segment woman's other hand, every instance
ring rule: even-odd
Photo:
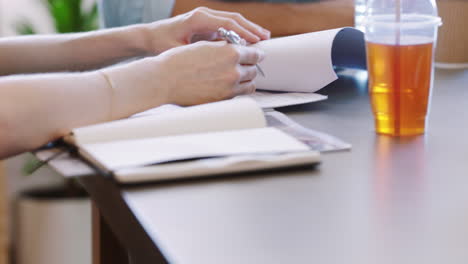
[[[229,44],[224,41],[211,42],[205,41],[200,41],[196,43],[171,49],[155,57],[150,57],[131,63],[103,70],[113,85],[114,93],[112,105],[121,107],[113,110],[115,118],[125,117],[121,114],[128,112],[126,108],[132,108],[135,102],[139,102],[139,112],[159,105],[169,103],[187,106],[217,101],[231,98],[243,94],[248,94],[255,91],[255,79],[257,72],[255,65],[263,59],[264,52],[256,48]]]
[[[146,28],[147,42],[147,46],[150,54],[158,54],[170,49],[176,47],[192,43],[201,40],[206,40],[210,41],[219,39],[217,32],[218,28],[222,27],[229,30],[233,30],[248,42],[253,43],[270,38],[270,32],[258,25],[244,18],[241,14],[229,12],[213,10],[205,7],[199,7],[187,13],[168,19],[159,21],[150,24],[142,25]]]
[[[210,42],[202,41],[190,45],[176,48],[168,51],[160,55],[162,61],[160,80],[163,80],[168,86],[168,102],[182,105],[191,105],[216,101],[227,99],[243,94],[249,94],[255,92],[255,84],[254,80],[257,74],[256,64],[264,58],[264,52],[256,48],[233,45],[227,43],[223,41],[217,42]]]

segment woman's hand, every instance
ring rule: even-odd
[[[208,42],[202,41],[194,44],[172,49],[160,55],[161,62],[161,66],[159,74],[159,80],[167,85],[168,102],[180,105],[192,105],[228,99],[243,94],[253,93],[255,90],[255,85],[254,80],[257,75],[257,70],[255,64],[263,59],[264,54],[261,50],[251,47],[246,47],[228,44],[224,41],[218,42]]]
[[[252,93],[255,89],[254,79],[257,74],[255,64],[263,59],[264,53],[257,48],[234,45],[222,41],[214,42],[201,41],[196,43],[171,49],[155,57],[149,57],[132,63],[103,70],[112,84],[114,89],[112,106],[119,106],[113,109],[113,118],[121,118],[137,104],[139,108],[136,112],[141,111],[163,104],[193,105],[228,99],[238,95]]]
[[[227,12],[214,10],[204,7],[199,7],[187,13],[168,19],[155,22],[144,26],[147,30],[147,43],[150,54],[158,54],[170,49],[176,47],[192,43],[201,40],[215,40],[219,38],[217,32],[218,28],[222,27],[229,30],[233,30],[248,42],[255,43],[261,40],[269,39],[270,35],[269,31],[254,23],[246,19],[238,13]]]

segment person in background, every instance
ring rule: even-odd
[[[263,52],[255,48],[232,45],[222,41],[215,41],[218,27],[236,31],[248,41],[254,43],[269,36],[268,31],[238,15],[204,8],[200,8],[181,15],[149,24],[143,24],[85,33],[59,35],[0,38],[0,160],[16,154],[32,150],[67,134],[73,128],[127,117],[133,114],[164,104],[193,105],[231,98],[237,95],[250,93],[255,90],[256,64],[264,57]],[[133,57],[145,57],[128,63],[105,67]],[[191,44],[193,38],[206,40]]]
[[[283,36],[329,29],[347,26],[353,26],[354,22],[354,0],[246,0],[242,1],[236,0],[99,0],[99,4],[102,18],[103,26],[107,27],[111,27],[150,22],[175,16],[197,7],[202,6],[235,13],[236,15],[241,14],[251,21],[252,21],[271,30],[272,36]]]

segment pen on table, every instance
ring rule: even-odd
[[[240,37],[237,33],[231,30],[227,30],[221,27],[218,30],[219,35],[228,42],[232,44],[245,46],[246,45],[246,41]],[[258,64],[255,64],[255,65],[257,69],[264,78],[265,76],[265,74],[261,68]]]

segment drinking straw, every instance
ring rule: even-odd
[[[395,37],[396,37],[395,41],[394,74],[394,90],[395,88],[394,95],[394,105],[395,109],[394,128],[395,129],[394,134],[399,137],[400,133],[400,124],[401,120],[400,101],[400,47],[400,34],[401,12],[401,0],[396,0],[395,15],[395,23],[396,29],[395,27],[396,32]]]
[[[400,34],[401,12],[401,0],[396,0],[395,16],[396,22],[395,20],[397,28],[396,29],[396,45],[400,45]]]

